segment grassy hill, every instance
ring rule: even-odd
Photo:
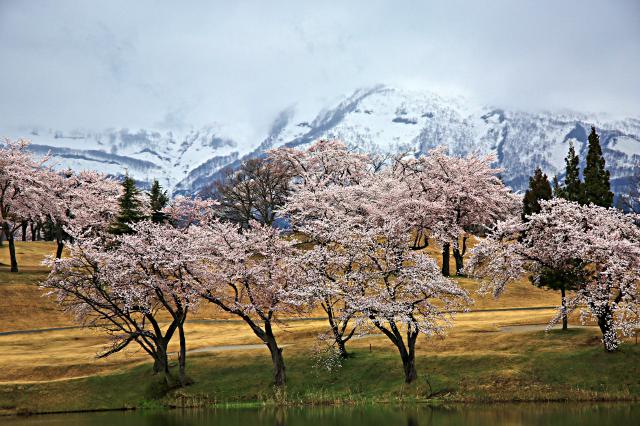
[[[314,369],[311,355],[318,335],[327,328],[320,312],[283,322],[278,331],[279,342],[283,345],[288,377],[286,392],[274,392],[270,385],[271,367],[268,352],[242,322],[226,320],[210,305],[204,305],[192,315],[187,327],[188,372],[195,382],[193,386],[161,396],[147,356],[134,348],[104,360],[96,360],[95,355],[109,340],[96,331],[77,328],[73,320],[59,312],[55,303],[36,285],[48,272],[39,264],[44,256],[53,252],[54,245],[44,242],[19,242],[17,247],[21,273],[9,273],[6,247],[0,248],[0,366],[0,413],[59,411],[173,405],[181,406],[229,403],[344,403],[379,401],[423,401],[434,392],[437,400],[465,401],[562,400],[636,400],[640,395],[640,346],[628,341],[617,354],[607,354],[602,350],[596,328],[577,328],[573,317],[570,330],[545,333],[540,326],[516,327],[520,325],[546,324],[555,312],[551,307],[558,304],[559,294],[533,287],[525,280],[514,285],[498,300],[473,294],[476,301],[472,312],[458,315],[454,327],[445,339],[419,338],[417,351],[418,381],[410,386],[404,385],[398,353],[386,338],[371,331],[348,345],[354,356],[344,362],[342,367],[330,373]],[[477,281],[461,278],[460,283],[473,292],[479,287]]]

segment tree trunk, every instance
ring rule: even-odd
[[[428,235],[423,231],[421,230],[417,230],[414,239],[413,244],[411,248],[413,250],[421,250],[429,246],[429,240]],[[424,243],[422,243],[423,238],[424,239]]]
[[[417,379],[417,371],[415,365],[415,354],[411,354],[407,353],[406,356],[402,356],[403,368],[405,376],[405,383],[409,384],[410,383]]]
[[[186,374],[186,340],[184,332],[184,327],[182,323],[178,326],[180,346],[178,358],[179,358],[179,377],[180,385],[184,387],[188,384]]]
[[[164,372],[168,368],[168,364],[167,360],[163,358],[160,354],[156,354],[154,357],[154,361],[153,370],[154,373],[159,373]]]
[[[60,259],[62,255],[64,246],[64,242],[61,240],[57,240],[56,259]]]
[[[266,335],[266,343],[270,351],[272,359],[274,370],[274,384],[277,386],[282,386],[286,384],[285,365],[284,360],[282,354],[282,348],[278,347],[275,337],[272,335]]]
[[[407,340],[408,348],[404,345],[404,343],[401,339],[397,339],[395,343],[400,353],[401,359],[403,364],[403,368],[405,377],[405,383],[409,384],[414,381],[417,377],[417,371],[415,365],[415,344],[417,335],[413,336],[408,332]]]
[[[156,345],[156,353],[154,359],[154,364],[153,369],[154,373],[163,373],[165,382],[169,387],[172,381],[170,375],[168,358],[167,349],[167,343],[163,342],[158,342]]]
[[[8,243],[10,256],[10,263],[11,267],[9,271],[18,273],[18,266],[16,252],[14,237],[13,235],[6,231]]]
[[[450,276],[450,267],[449,263],[450,259],[450,243],[444,243],[442,247],[442,275],[447,277]]]
[[[342,333],[339,326],[336,322],[333,313],[333,311],[330,300],[325,300],[323,308],[327,314],[330,327],[334,337],[334,340],[338,349],[340,357],[344,359],[348,357],[348,353],[346,349],[346,342],[349,338],[345,339],[343,338],[346,327],[346,323],[342,322]]]
[[[63,249],[64,247],[63,232],[60,225],[56,225],[56,240],[57,244],[56,255],[56,259],[60,259],[62,255]]]
[[[32,223],[31,221],[30,225],[31,237],[31,241],[36,241],[36,227],[33,221]]]
[[[349,354],[346,349],[345,341],[341,338],[338,338],[336,341],[337,344],[340,357],[344,359],[348,358]]]
[[[564,287],[565,286],[561,287],[561,295],[562,301],[561,299],[562,313],[562,330],[567,330],[568,328],[568,322],[566,304],[566,291]]]
[[[598,316],[598,325],[601,331],[603,338],[604,348],[606,352],[613,352],[617,351],[617,345],[613,342],[607,342],[611,337],[611,333],[615,332],[611,329],[611,325],[613,318],[610,310],[607,306],[602,315]]]
[[[452,250],[456,268],[456,275],[462,275],[463,265],[463,257],[459,249],[454,247]]]
[[[456,268],[456,275],[463,276],[464,263],[464,257],[467,248],[466,243],[468,237],[463,235],[462,242],[462,248],[458,247],[453,247],[453,255],[455,260]]]
[[[405,383],[412,383],[417,377],[417,373],[415,365],[415,346],[418,335],[418,328],[411,328],[411,324],[407,324],[407,340],[408,348],[405,344],[400,331],[395,323],[394,319],[385,318],[389,325],[389,328],[382,325],[378,319],[372,316],[368,317],[373,321],[374,325],[390,339],[399,351],[403,365],[403,368],[405,376]]]
[[[21,239],[22,241],[26,241],[27,239],[27,230],[28,224],[26,221],[21,223]]]

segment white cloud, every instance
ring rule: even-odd
[[[213,122],[243,123],[259,135],[281,109],[300,101],[322,102],[360,87],[379,83],[467,94],[489,103],[524,109],[570,109],[637,116],[640,111],[640,5],[635,1],[568,1],[412,2],[352,1],[299,2],[175,2],[125,1],[91,2],[51,0],[47,2],[0,1],[0,126],[35,125],[55,127],[164,126],[198,126]]]

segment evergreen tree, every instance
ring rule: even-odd
[[[584,193],[583,189],[583,185],[580,179],[580,171],[579,166],[580,162],[579,158],[574,149],[573,143],[571,142],[567,156],[565,158],[565,165],[566,163],[564,185],[560,187],[558,192],[555,196],[566,199],[570,201],[578,202],[582,202]]]
[[[119,212],[114,221],[109,228],[109,232],[116,235],[129,234],[134,232],[129,225],[131,223],[135,223],[144,219],[144,216],[141,210],[141,202],[139,197],[140,193],[133,179],[127,175],[122,182],[123,193],[119,198]]]
[[[150,208],[152,212],[151,217],[152,221],[156,223],[163,223],[166,219],[166,214],[162,210],[167,204],[169,200],[166,190],[163,190],[157,179],[154,179],[151,189],[149,193],[150,201]]]
[[[536,213],[539,213],[541,209],[540,200],[548,200],[552,198],[552,189],[547,177],[539,167],[534,171],[534,175],[529,180],[529,188],[526,192],[523,199],[523,208],[522,217],[526,222],[526,216]]]
[[[562,188],[560,185],[559,180],[557,175],[555,175],[553,179],[552,191],[554,199],[555,198],[561,198]]]
[[[606,207],[611,207],[613,203],[613,198],[614,194],[610,191],[610,174],[605,167],[605,160],[602,154],[599,137],[594,126],[591,131],[591,133],[588,138],[589,144],[588,152],[584,172],[584,193],[583,200],[584,204],[592,203],[599,206]]]

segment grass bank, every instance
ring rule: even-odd
[[[32,383],[0,384],[0,408],[5,414],[127,408],[198,407],[217,405],[310,404],[353,404],[373,402],[439,402],[583,401],[640,400],[640,346],[626,343],[618,353],[606,354],[597,346],[597,335],[589,329],[575,329],[568,332],[489,333],[475,337],[460,335],[451,338],[451,347],[439,344],[432,348],[423,344],[417,358],[419,378],[415,384],[404,385],[398,355],[380,338],[364,339],[354,346],[353,356],[340,368],[330,373],[314,369],[309,352],[305,348],[285,349],[288,383],[284,390],[278,391],[271,386],[270,362],[266,349],[239,354],[193,354],[189,360],[189,374],[196,381],[193,385],[163,395],[156,380],[151,374],[149,362],[140,363],[122,371],[79,378]]]

